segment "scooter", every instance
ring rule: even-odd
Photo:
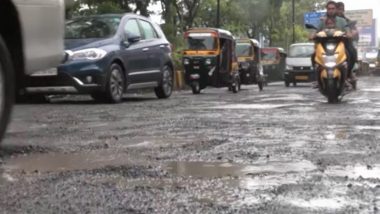
[[[348,40],[344,32],[334,29],[325,29],[325,30],[318,32],[314,40],[315,42],[315,54],[313,59],[315,63],[315,70],[317,73],[319,91],[327,98],[329,103],[338,103],[343,97],[345,95],[352,91],[354,84],[356,87],[356,81],[352,82],[348,81],[348,77],[349,73],[348,68],[348,54],[345,45]],[[312,25],[306,24],[306,28],[311,29],[317,29]]]

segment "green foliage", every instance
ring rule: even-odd
[[[97,8],[97,12],[98,14],[115,13],[122,13],[123,11],[119,6],[119,5],[113,2],[104,2],[100,4],[99,4]]]
[[[72,8],[66,12],[68,16],[76,16],[106,13],[112,13],[133,12],[148,16],[153,12],[148,10],[147,7],[150,3],[160,3],[163,9],[162,15],[165,22],[162,27],[169,41],[179,50],[183,45],[182,33],[190,27],[216,27],[216,0],[77,0]],[[259,39],[259,35],[263,35],[269,41],[269,45],[287,47],[291,43],[293,38],[292,7],[292,0],[220,0],[221,27],[230,31],[236,36],[241,37],[249,37]],[[308,33],[303,26],[303,14],[306,12],[322,9],[327,1],[323,0],[295,0],[295,40],[298,42],[306,41]]]

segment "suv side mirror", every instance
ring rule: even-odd
[[[127,41],[132,44],[133,43],[135,43],[141,40],[141,36],[134,34],[128,34],[127,37]]]
[[[122,44],[127,48],[132,44],[137,42],[141,40],[141,36],[130,33],[127,33],[124,37],[123,41],[122,39]]]

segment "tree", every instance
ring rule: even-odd
[[[138,13],[145,16],[149,16],[153,12],[148,10],[149,4],[156,3],[160,3],[162,8],[162,16],[165,22],[162,27],[169,40],[176,44],[181,42],[179,35],[189,28],[194,27],[216,27],[216,0],[77,0],[75,4],[71,9],[67,11],[68,16],[76,16],[94,14],[110,13],[131,12]],[[259,35],[263,35],[269,41],[271,46],[278,46],[287,47],[291,41],[292,33],[292,13],[291,6],[292,0],[220,0],[221,22],[221,27],[231,31],[237,36],[254,38],[259,39]],[[325,0],[296,0],[295,22],[295,37],[297,41],[305,41],[307,33],[303,26],[303,15],[305,12],[319,10],[325,5]]]

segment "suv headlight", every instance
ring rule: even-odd
[[[77,51],[72,52],[69,54],[71,60],[97,60],[101,59],[106,56],[107,52],[104,50],[96,48],[88,48],[90,49],[85,49]]]
[[[293,66],[287,65],[286,66],[286,70],[293,70]]]

